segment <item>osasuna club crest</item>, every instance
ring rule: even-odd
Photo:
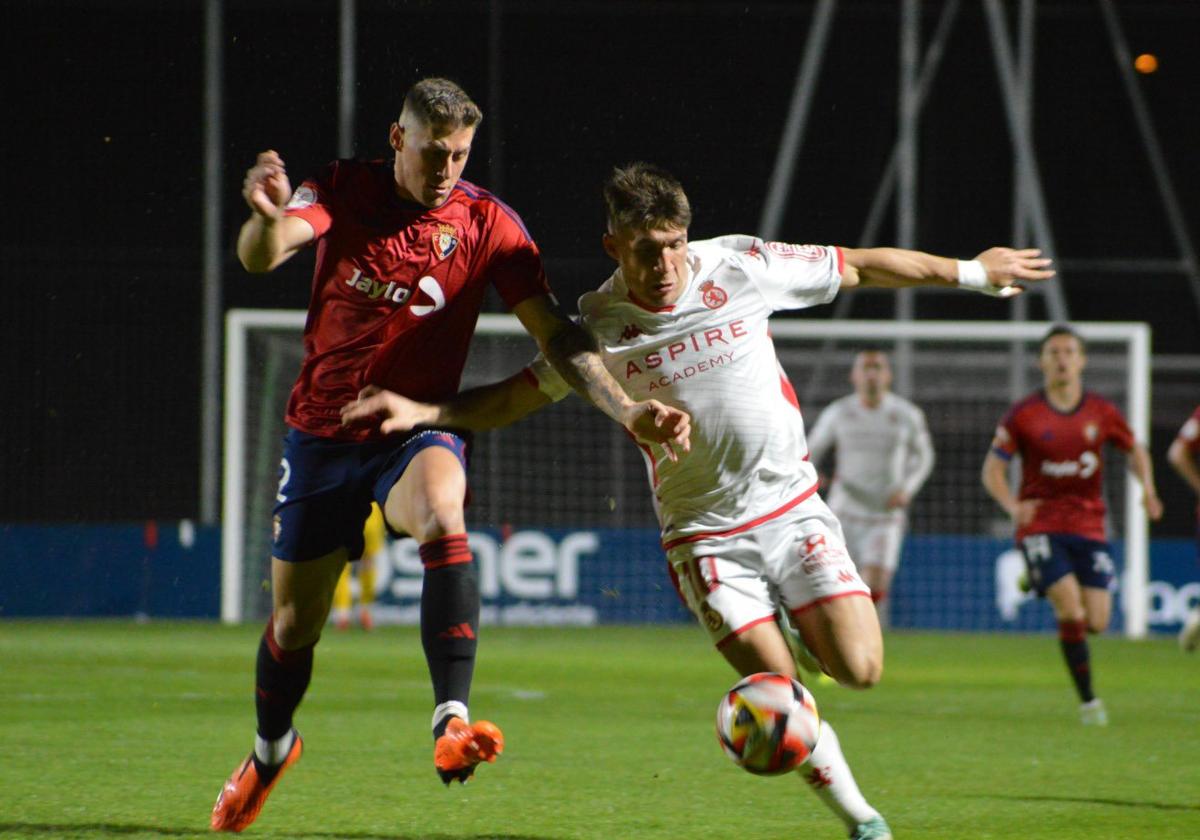
[[[459,243],[458,232],[454,226],[440,222],[432,235],[433,239],[434,252],[438,259],[443,259],[451,254],[456,248]]]

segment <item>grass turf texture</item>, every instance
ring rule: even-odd
[[[735,677],[694,627],[563,629],[485,628],[472,701],[474,714],[500,723],[508,740],[505,754],[464,787],[443,788],[433,771],[428,731],[431,702],[418,635],[412,628],[387,628],[368,635],[327,633],[318,647],[314,681],[297,719],[306,740],[306,755],[283,780],[246,836],[366,840],[712,838],[838,838],[843,829],[794,776],[762,780],[738,770],[722,755],[713,733],[714,708]],[[1182,655],[1168,639],[1136,643],[1110,637],[1093,640],[1093,666],[1113,723],[1106,729],[1083,728],[1055,639],[1049,636],[890,634],[885,681],[867,693],[814,684],[821,711],[835,726],[864,791],[902,838],[1200,838],[1200,658]],[[0,622],[0,836],[47,838],[209,837],[207,815],[223,780],[248,750],[253,736],[252,666],[259,629],[180,624]]]

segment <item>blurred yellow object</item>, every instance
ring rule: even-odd
[[[1145,74],[1149,74],[1155,72],[1158,68],[1158,60],[1156,56],[1147,52],[1136,57],[1134,64],[1135,69],[1139,72]]]
[[[350,580],[352,564],[355,568],[359,584],[359,622],[364,630],[371,630],[375,624],[369,607],[374,600],[374,565],[376,554],[386,549],[386,528],[382,512],[377,504],[373,503],[371,513],[364,526],[364,547],[362,559],[353,564],[349,563],[344,567],[334,592],[332,615],[335,627],[341,630],[349,629],[353,598]]]

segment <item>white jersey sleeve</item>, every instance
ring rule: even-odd
[[[836,441],[837,408],[838,404],[834,402],[827,406],[820,414],[814,426],[807,436],[807,440],[811,462],[818,468],[834,446]]]
[[[731,260],[741,267],[774,311],[808,308],[833,301],[840,287],[843,262],[841,251],[835,246],[793,244],[763,240],[751,237],[740,237],[746,240],[749,247],[737,250]]]
[[[535,358],[525,369],[526,375],[532,379],[538,389],[552,401],[557,403],[573,391],[568,384],[547,360],[543,354],[539,353]]]
[[[909,436],[902,488],[910,498],[915,497],[931,473],[935,462],[934,450],[923,411],[913,404],[908,415]]]

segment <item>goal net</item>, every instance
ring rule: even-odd
[[[1012,550],[1011,525],[980,485],[979,473],[994,427],[1011,404],[1040,385],[1036,348],[1049,323],[848,321],[777,318],[771,331],[810,428],[824,405],[849,392],[848,374],[856,351],[866,346],[890,352],[897,391],[924,409],[938,459],[934,471],[911,508],[909,528],[891,597],[892,626],[970,630],[1036,630],[1054,626],[1047,605],[1024,598],[1015,586],[1021,563]],[[478,435],[471,449],[472,504],[466,509],[471,546],[480,564],[485,621],[505,623],[574,623],[688,620],[667,577],[641,456],[619,427],[577,398],[567,398],[512,427]],[[278,481],[285,405],[302,358],[303,311],[234,310],[228,313],[226,335],[222,616],[227,622],[263,618],[270,610],[269,574],[272,510]],[[1149,329],[1143,324],[1074,323],[1089,345],[1085,386],[1120,405],[1140,441],[1148,435]],[[1148,563],[1147,527],[1138,489],[1119,453],[1109,453],[1105,490],[1121,592],[1116,611],[1128,636],[1146,634]],[[482,315],[462,384],[464,388],[506,378],[529,362],[537,348],[512,316]],[[415,622],[420,589],[420,562],[411,539],[391,543],[376,575],[381,620]]]

